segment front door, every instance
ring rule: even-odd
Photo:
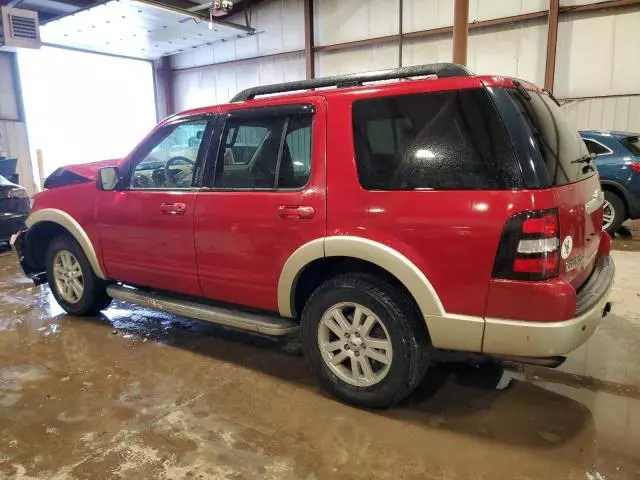
[[[204,139],[210,134],[209,119],[192,117],[160,127],[130,158],[125,172],[121,172],[121,187],[114,191],[98,192],[97,218],[104,264],[109,277],[132,285],[156,288],[192,295],[201,295],[197,274],[197,268],[193,238],[194,216],[200,167],[206,150]]]
[[[324,161],[325,135],[324,98],[318,97],[303,105],[282,105],[273,107],[234,109],[221,120],[214,137],[220,139],[219,144],[213,145],[210,157],[216,161],[206,167],[205,177],[210,190],[204,189],[198,196],[195,214],[195,241],[201,287],[205,296],[213,299],[277,312],[277,283],[284,263],[297,248],[312,240],[324,237],[326,232],[325,169]]]

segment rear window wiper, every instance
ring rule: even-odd
[[[531,101],[531,96],[529,92],[524,88],[521,82],[517,80],[513,80],[513,85],[515,85],[516,89],[516,90],[525,100],[530,101]]]
[[[577,163],[591,163],[595,156],[594,154],[587,154],[589,155],[584,155],[581,157],[575,160],[571,161],[572,164]]]

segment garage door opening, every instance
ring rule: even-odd
[[[44,174],[48,175],[60,166],[123,157],[145,136],[157,121],[156,114],[152,62],[48,47],[37,50],[20,49],[18,57],[21,81],[30,146],[35,164],[36,150],[43,152]]]

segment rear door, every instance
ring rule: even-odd
[[[545,175],[559,213],[561,252],[560,276],[569,281],[577,288],[587,279],[593,268],[598,249],[602,227],[602,214],[603,196],[597,171],[587,148],[577,131],[568,121],[556,102],[546,93],[530,91],[526,92],[520,89],[509,89],[509,94],[519,109],[530,131],[530,137],[540,153],[544,164]]]
[[[282,269],[289,256],[305,243],[325,236],[326,228],[325,183],[325,113],[324,98],[316,97],[294,105],[288,104],[259,108],[240,108],[230,111],[219,119],[210,154],[211,163],[206,165],[204,190],[198,194],[195,212],[195,245],[200,283],[204,295],[211,299],[273,311],[277,311],[277,284]]]

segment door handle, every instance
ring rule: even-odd
[[[286,219],[311,219],[315,216],[315,211],[313,207],[309,206],[290,206],[282,205],[278,207],[278,214],[281,218]]]
[[[186,205],[183,203],[163,203],[160,208],[161,212],[168,215],[183,215],[186,211]]]

